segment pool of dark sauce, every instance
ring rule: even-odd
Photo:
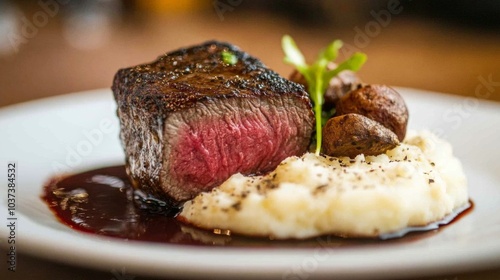
[[[404,243],[411,242],[434,235],[446,225],[458,220],[473,208],[472,202],[438,222],[422,227],[411,227],[395,233],[372,239],[357,239],[326,236],[302,240],[273,240],[262,238],[253,238],[231,234],[225,230],[219,230],[207,231],[184,224],[175,219],[172,211],[161,209],[161,201],[149,200],[133,189],[127,178],[124,165],[98,169],[61,178],[54,178],[45,186],[42,198],[61,222],[78,231],[123,239],[186,245],[217,246],[274,247],[316,247],[319,241],[322,245],[336,247]]]

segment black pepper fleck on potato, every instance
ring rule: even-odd
[[[341,98],[336,105],[336,116],[339,116],[352,113],[359,114],[378,122],[395,133],[400,141],[404,140],[406,133],[409,116],[408,110],[405,101],[398,92],[390,87],[383,85],[366,85],[349,93]]]
[[[348,114],[340,116],[334,117],[329,120],[324,127],[322,136],[323,140],[322,147],[325,154],[331,156],[347,156],[353,158],[360,154],[369,155],[377,155],[395,147],[399,144],[396,134],[379,123],[364,116],[357,114]]]

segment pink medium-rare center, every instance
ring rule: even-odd
[[[287,113],[285,107],[271,106],[265,102],[254,103],[258,100],[253,98],[252,102],[243,102],[239,101],[238,110],[230,109],[217,112],[211,110],[205,106],[196,109],[198,117],[186,121],[176,128],[172,127],[167,128],[166,134],[176,136],[170,138],[165,154],[169,159],[170,168],[165,168],[171,173],[162,175],[165,190],[176,197],[191,197],[202,191],[206,191],[220,184],[233,174],[240,173],[247,175],[271,171],[283,160],[291,155],[299,155],[305,151],[308,130],[299,129],[297,124],[304,122],[295,109],[289,109]],[[169,189],[172,185],[170,181],[174,181],[185,187]],[[297,139],[305,139],[300,142],[297,146]]]

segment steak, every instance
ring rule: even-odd
[[[112,88],[118,106],[117,111],[120,122],[120,138],[125,151],[127,173],[135,187],[155,197],[176,205],[214,187],[219,185],[232,175],[239,172],[246,175],[270,172],[285,158],[306,152],[310,143],[314,122],[314,118],[309,97],[302,86],[285,79],[266,67],[262,62],[230,44],[212,41],[203,44],[177,50],[161,56],[153,62],[119,70],[115,76]],[[228,64],[222,58],[223,52],[233,54],[237,59],[236,63]]]

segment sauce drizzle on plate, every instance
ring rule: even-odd
[[[163,211],[148,211],[143,209],[151,207],[143,204],[153,200],[136,199],[141,196],[134,190],[127,177],[124,165],[103,168],[63,177],[52,178],[45,186],[42,198],[48,205],[58,219],[64,224],[78,231],[128,240],[134,240],[185,245],[264,247],[314,247],[319,245],[337,247],[375,245],[402,243],[416,241],[433,235],[440,231],[442,227],[458,220],[473,209],[472,201],[467,205],[455,211],[440,221],[421,227],[409,227],[398,232],[381,236],[377,239],[359,239],[325,236],[303,240],[274,240],[233,235],[228,230],[218,229],[208,231],[189,226],[179,221],[170,213]]]

